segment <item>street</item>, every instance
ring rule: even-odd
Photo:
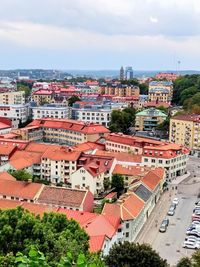
[[[187,179],[183,181],[177,186],[177,190],[171,188],[171,189],[163,194],[159,202],[155,208],[150,216],[148,221],[145,225],[138,237],[136,242],[143,243],[148,243],[158,252],[160,256],[166,259],[171,266],[176,266],[176,265],[180,258],[191,255],[195,251],[187,249],[181,247],[185,237],[186,228],[190,225],[192,212],[199,192],[200,186],[199,180],[200,176],[200,168],[197,166],[200,165],[200,159],[191,158],[189,161],[188,168],[191,174]],[[167,212],[172,201],[174,197],[178,197],[179,203],[176,209],[174,216],[168,216]],[[169,218],[169,225],[165,233],[159,233],[159,227],[162,221],[165,217]]]

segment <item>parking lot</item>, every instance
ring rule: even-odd
[[[179,204],[176,209],[174,216],[167,216],[169,219],[169,225],[167,229],[167,232],[163,233],[157,232],[154,239],[151,244],[154,249],[159,252],[160,256],[168,260],[170,265],[175,265],[180,258],[186,256],[190,255],[195,251],[183,248],[182,249],[182,244],[186,235],[185,234],[186,230],[189,225],[191,221],[191,215],[193,210],[196,197],[192,196],[178,195],[179,200],[180,200]],[[158,227],[159,229],[159,224]]]
[[[188,249],[182,248],[182,244],[186,236],[185,233],[188,226],[190,225],[192,212],[193,211],[196,199],[196,196],[190,196],[183,194],[175,194],[179,199],[179,203],[176,209],[174,216],[168,216],[167,212],[173,198],[173,194],[172,197],[170,193],[162,197],[161,201],[152,215],[149,219],[149,221],[144,228],[139,236],[137,241],[140,243],[148,243],[159,253],[161,257],[166,258],[170,266],[174,266],[182,257],[191,255],[195,251]],[[169,218],[169,225],[165,233],[159,233],[159,227],[162,221],[165,217]]]

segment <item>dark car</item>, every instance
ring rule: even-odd
[[[164,219],[161,224],[159,230],[159,232],[166,232],[167,228],[169,224],[169,219]]]

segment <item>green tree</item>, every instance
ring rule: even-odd
[[[120,174],[113,174],[112,177],[111,185],[113,189],[114,187],[116,191],[119,192],[123,190],[124,188],[124,179],[122,175]]]
[[[168,266],[167,262],[160,257],[149,245],[143,244],[142,245],[134,243],[129,243],[127,240],[123,243],[115,244],[111,249],[108,256],[105,257],[105,261],[108,266],[111,267],[133,267],[131,266],[138,267],[166,267]]]
[[[0,210],[0,255],[5,256],[9,253],[16,255],[17,251],[26,255],[30,249],[31,245],[33,245],[38,248],[38,250],[44,254],[47,261],[51,266],[56,266],[55,264],[60,260],[62,256],[65,256],[67,252],[71,252],[75,260],[80,253],[89,254],[88,250],[89,246],[88,241],[89,237],[74,220],[68,220],[64,214],[52,213],[44,214],[43,218],[37,217],[20,207],[9,210]]]
[[[195,95],[198,91],[198,90],[195,86],[191,86],[193,87],[190,87],[184,90],[180,93],[180,103],[183,104],[186,99],[190,98]]]
[[[135,122],[135,118],[136,110],[133,108],[126,108],[123,110],[113,110],[111,114],[111,121],[109,127],[110,131],[112,132],[116,132],[129,133],[129,131],[130,127],[134,126]]]
[[[191,260],[187,257],[182,258],[179,262],[178,261],[177,267],[192,267],[192,265]]]
[[[21,181],[27,181],[31,180],[31,182],[33,178],[31,174],[25,170],[9,170],[8,172],[14,177],[18,180]]]
[[[166,120],[165,120],[161,123],[156,126],[156,130],[168,132],[169,131],[170,119],[171,118],[167,117]]]
[[[68,104],[71,108],[73,105],[76,101],[81,101],[81,99],[77,96],[73,96],[68,99]]]

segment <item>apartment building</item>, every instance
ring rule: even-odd
[[[160,197],[162,190],[164,179],[164,169],[159,173],[154,173],[153,171],[149,171],[139,182],[133,183],[131,188],[124,194],[114,203],[105,203],[102,213],[103,215],[116,216],[120,216],[122,223],[122,227],[124,235],[123,241],[135,242],[137,236],[147,220],[154,208]]]
[[[170,102],[172,98],[173,92],[173,85],[171,81],[151,81],[149,84],[148,97],[149,101],[167,102]]]
[[[52,90],[46,89],[40,89],[38,90],[33,92],[31,98],[31,100],[35,102],[36,103],[38,104],[36,105],[40,105],[44,103],[51,103],[54,98],[54,92]]]
[[[117,96],[122,97],[129,97],[134,96],[139,97],[140,91],[138,86],[130,86],[124,85],[120,85],[118,86],[108,86],[102,87],[100,88],[100,92],[101,94]]]
[[[173,81],[177,79],[177,78],[180,76],[175,73],[166,73],[162,72],[157,74],[156,74],[155,78],[158,79],[165,79],[169,81]]]
[[[94,142],[100,138],[100,137],[108,135],[109,131],[108,129],[101,125],[92,123],[88,123],[80,122],[75,120],[59,119],[54,119],[46,118],[44,119],[36,119],[26,127],[15,131],[17,134],[21,135],[22,140],[34,140],[43,141],[51,143],[55,143],[67,145],[72,146],[89,141]]]
[[[82,189],[86,189],[91,191],[96,197],[101,194],[105,192],[104,184],[107,179],[110,183],[111,182],[112,174],[116,161],[114,157],[104,156],[99,156],[87,154],[83,154],[79,159],[77,165],[77,171],[73,172],[71,176],[71,180],[72,188]]]
[[[179,115],[171,118],[170,121],[170,134],[169,138],[171,142],[181,145],[183,145],[187,147],[192,150],[191,153],[196,156],[200,157],[200,115],[197,115],[194,114],[190,115]]]
[[[21,105],[25,104],[25,93],[22,91],[14,91],[12,92],[8,92],[0,93],[0,104],[7,105]]]
[[[134,136],[134,137],[121,134],[110,134],[105,138],[105,142],[106,150],[117,152],[127,152],[135,154],[138,154],[142,156],[142,160],[140,165],[144,166],[155,167],[164,167],[166,171],[166,180],[169,182],[176,177],[185,174],[186,170],[186,166],[188,158],[189,153],[189,149],[181,145],[165,142],[155,140],[146,138],[142,138]]]
[[[68,106],[64,106],[57,104],[46,104],[42,106],[32,107],[31,108],[32,114],[32,118],[34,119],[51,118],[65,119],[69,118],[69,108]]]
[[[8,118],[17,120],[23,123],[27,121],[29,117],[29,104],[24,104],[22,105],[0,105],[0,116]]]
[[[136,115],[135,126],[135,130],[138,131],[151,131],[155,129],[157,125],[163,122],[167,118],[167,114],[164,113],[157,109],[153,108],[149,108],[137,113]]]

